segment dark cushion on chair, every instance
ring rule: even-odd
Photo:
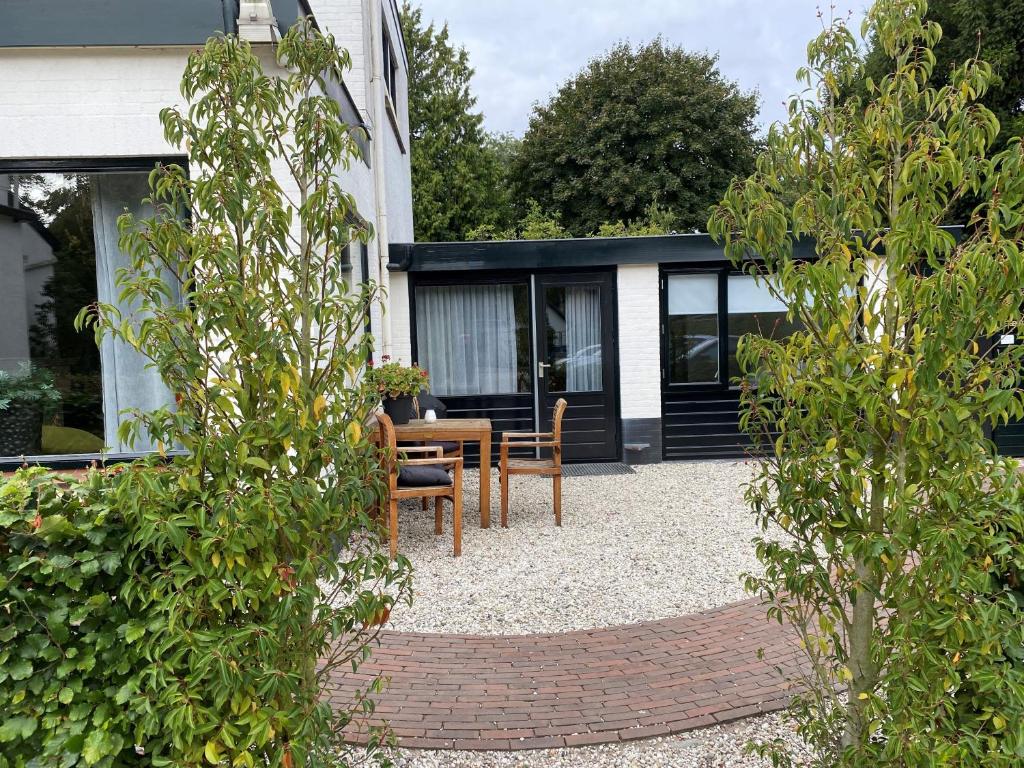
[[[434,410],[435,414],[438,419],[446,418],[447,412],[447,408],[441,400],[431,394],[426,390],[421,390],[417,398],[419,408],[420,418],[424,417],[427,410]]]
[[[414,465],[416,466],[401,466],[397,482],[400,487],[422,487],[453,486],[452,477],[445,470],[438,466]]]
[[[434,441],[426,443],[427,447],[440,447],[444,454],[448,454],[453,453],[459,450],[460,444],[454,441]]]

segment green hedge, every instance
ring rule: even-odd
[[[45,766],[304,766],[332,761],[340,746],[335,736],[355,713],[373,710],[366,699],[334,712],[320,698],[324,666],[351,668],[363,659],[376,622],[408,588],[404,561],[389,565],[386,555],[377,555],[372,521],[349,509],[316,501],[319,488],[287,478],[252,484],[252,478],[190,485],[193,468],[184,461],[164,467],[138,463],[111,473],[92,472],[83,480],[57,480],[43,469],[22,470],[0,485],[0,767]],[[360,525],[368,534],[364,548],[351,540],[340,560],[334,560],[328,533]],[[308,507],[328,510],[329,518],[310,521],[289,514],[308,492]],[[380,574],[379,590],[365,588],[360,575],[369,568]],[[307,553],[296,560],[283,554],[300,546]]]
[[[53,481],[44,470],[32,469],[0,482],[0,701],[4,702],[0,731],[0,766],[22,766],[35,757],[41,765],[118,765],[135,759],[132,702],[139,687],[143,665],[135,644],[145,624],[132,618],[118,593],[132,576],[125,566],[122,522],[104,502],[105,489],[97,472],[85,481],[65,487]]]

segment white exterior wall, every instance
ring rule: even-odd
[[[419,361],[412,360],[411,330],[412,320],[410,316],[409,284],[408,274],[403,272],[393,272],[390,276],[390,294],[388,303],[392,334],[392,349],[391,354],[394,359],[406,365]]]
[[[617,270],[619,356],[619,383],[621,419],[661,419],[660,327],[659,269],[656,264],[644,265],[619,265]]]
[[[162,107],[183,104],[178,87],[190,48],[115,49],[111,48],[63,48],[59,49],[0,49],[0,156],[5,159],[121,157],[168,154],[172,151],[164,140],[158,116]]]
[[[185,107],[178,88],[191,47],[0,49],[0,159],[117,158],[181,154],[164,141],[158,111],[167,106]],[[354,159],[347,169],[338,168],[341,185],[354,196],[358,211],[374,227],[375,237],[369,247],[369,279],[386,284],[389,276],[381,271],[388,260],[386,240],[406,242],[413,239],[410,159],[408,153],[407,69],[403,51],[399,50],[398,99],[397,111],[402,139],[400,143],[382,104],[373,104],[371,81],[373,62],[380,58],[381,33],[371,21],[371,2],[382,2],[377,17],[383,19],[396,46],[401,47],[400,25],[391,0],[312,0],[312,9],[321,28],[335,35],[338,44],[349,51],[353,65],[345,81],[371,132],[370,165]],[[409,337],[407,324],[385,330],[384,323],[390,323],[390,312],[373,311],[373,331],[380,353],[386,336]],[[361,279],[358,248],[353,248],[353,281]],[[264,66],[272,72],[273,58],[269,47],[264,46]]]

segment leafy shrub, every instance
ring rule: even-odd
[[[746,494],[760,524],[784,529],[788,537],[763,537],[756,545],[765,573],[747,577],[747,587],[764,597],[770,615],[796,627],[807,657],[806,691],[794,710],[800,734],[815,748],[817,766],[1019,766],[1024,764],[1024,617],[1019,579],[1024,561],[1024,483],[1016,461],[996,455],[988,430],[1024,414],[1024,347],[990,343],[1021,324],[1021,289],[1024,284],[1024,144],[1015,136],[1001,153],[991,152],[1000,125],[980,100],[995,77],[989,64],[972,58],[954,69],[942,87],[930,85],[941,28],[927,20],[924,0],[879,0],[868,13],[861,33],[884,49],[894,69],[878,82],[866,77],[855,37],[842,21],[829,26],[808,48],[809,64],[800,74],[808,93],[792,98],[788,123],[772,127],[755,175],[735,182],[709,222],[738,267],[759,277],[802,329],[781,341],[749,335],[740,341],[739,361],[758,386],[744,381],[742,421],[765,455]],[[979,200],[961,233],[942,228],[957,200]],[[794,258],[794,244],[802,237],[815,239],[816,258]],[[840,96],[863,90],[868,98]]]
[[[117,593],[133,576],[123,560],[124,530],[118,518],[103,501],[102,479],[96,474],[65,487],[39,468],[21,471],[0,485],[0,703],[0,766],[22,766],[34,758],[42,765],[121,765],[132,755],[136,730],[129,702],[139,688],[141,660],[136,642],[145,628],[145,619],[133,617]]]
[[[363,697],[332,709],[322,697],[326,677],[336,670],[356,668],[395,602],[409,595],[409,563],[389,560],[373,513],[386,493],[376,449],[362,428],[378,398],[359,381],[373,341],[363,327],[377,295],[375,286],[349,287],[344,257],[351,241],[373,236],[335,177],[359,146],[327,91],[326,77],[338,77],[349,61],[332,40],[300,21],[276,47],[281,67],[268,75],[251,47],[233,37],[215,38],[190,56],[182,87],[189,109],[161,113],[168,141],[191,152],[192,168],[160,167],[150,177],[155,216],[144,220],[120,218],[120,246],[132,261],[117,277],[123,303],[137,308],[130,315],[107,303],[84,309],[77,322],[94,328],[98,339],[115,338],[145,355],[177,396],[175,405],[125,420],[120,435],[127,443],[145,430],[161,448],[180,445],[185,452],[164,463],[158,455],[62,488],[36,474],[19,474],[4,489],[4,542],[24,565],[0,589],[3,605],[17,605],[16,647],[2,659],[0,685],[38,687],[48,698],[25,697],[5,731],[4,759],[16,766],[52,754],[61,765],[283,766],[338,765],[347,757],[338,735],[373,703]],[[53,579],[68,615],[78,619],[96,609],[85,629],[70,632],[88,666],[38,675],[26,682],[24,660],[56,658],[43,635],[51,599],[24,587]],[[53,559],[70,569],[54,576]],[[40,538],[50,530],[70,538]]]

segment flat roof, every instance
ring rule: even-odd
[[[440,272],[480,270],[565,269],[631,264],[723,262],[727,260],[723,246],[717,243],[706,232],[657,236],[611,237],[535,240],[391,244],[389,270],[404,272]],[[805,239],[796,244],[795,251],[798,256],[814,256],[814,243]]]

